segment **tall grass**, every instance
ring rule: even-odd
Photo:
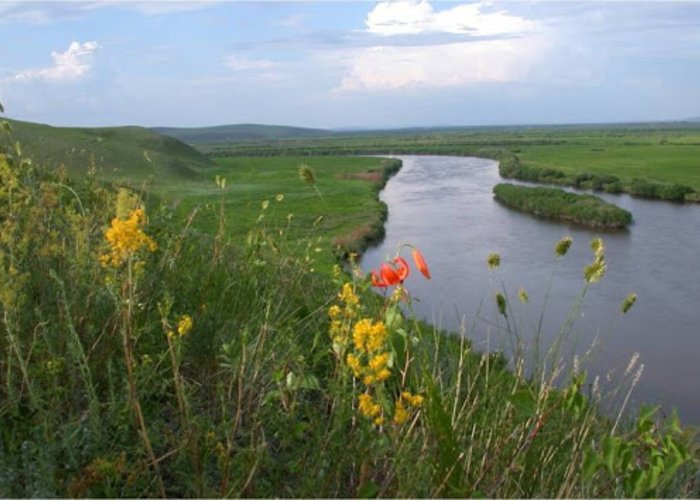
[[[535,378],[518,368],[522,361],[497,354],[475,352],[466,337],[441,332],[413,320],[409,293],[399,281],[407,262],[386,264],[399,279],[383,270],[383,294],[375,294],[371,279],[352,266],[348,273],[336,268],[332,278],[314,271],[314,246],[298,247],[287,226],[268,223],[264,216],[240,243],[227,233],[224,209],[215,235],[194,231],[195,210],[185,221],[174,220],[167,208],[144,207],[138,194],[101,185],[92,175],[78,181],[41,170],[16,154],[0,157],[0,382],[0,496],[24,496],[312,496],[697,496],[697,454],[688,430],[647,410],[631,425],[613,422],[598,412],[595,398],[584,395],[585,373]],[[261,206],[261,214],[285,200],[281,197]],[[226,200],[226,184],[219,180],[222,207]]]

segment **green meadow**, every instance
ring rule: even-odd
[[[603,394],[554,342],[535,365],[525,353],[479,352],[469,343],[470,327],[461,332],[443,332],[417,321],[411,311],[412,299],[400,279],[408,272],[430,275],[419,249],[405,248],[402,257],[385,263],[374,281],[353,265],[351,254],[380,236],[386,209],[377,199],[378,190],[399,164],[385,159],[335,156],[336,149],[270,157],[205,156],[186,145],[145,130],[115,132],[115,143],[105,131],[38,129],[19,148],[12,133],[3,136],[0,168],[0,497],[697,497],[700,456],[693,430],[651,406],[630,415],[623,402],[604,414],[600,410],[631,391],[635,382],[629,379],[614,395]],[[572,335],[581,302],[605,273],[605,244],[595,239],[580,296],[558,334],[560,342]],[[493,331],[521,346],[513,312],[517,301],[528,302],[526,293],[512,298],[496,287],[488,292],[498,306]],[[551,243],[554,266],[566,266],[570,239]],[[74,162],[74,148],[97,136],[95,155],[88,149]],[[501,283],[498,254],[487,259],[495,283]],[[622,316],[635,304],[632,294],[619,307]],[[269,154],[288,150],[256,145]],[[372,149],[389,139],[379,135]]]

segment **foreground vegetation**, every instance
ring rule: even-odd
[[[104,184],[92,173],[73,181],[61,169],[53,173],[27,162],[16,147],[0,158],[0,373],[0,496],[257,496],[697,496],[698,455],[691,434],[673,417],[662,420],[655,409],[646,409],[632,421],[622,417],[624,405],[610,418],[597,412],[606,395],[586,390],[587,376],[553,346],[536,365],[517,347],[508,363],[501,353],[474,353],[467,338],[433,330],[412,320],[409,295],[400,282],[407,272],[430,272],[420,253],[386,263],[371,280],[356,269],[346,274],[336,267],[332,278],[318,273],[315,248],[300,244],[292,227],[303,214],[290,218],[266,216],[274,210],[284,214],[289,195],[259,200],[258,216],[244,235],[227,231],[235,215],[226,205],[241,194],[219,177],[217,223],[196,224],[201,212],[194,206],[184,221],[166,205],[146,207],[136,191]],[[493,290],[501,314],[490,327],[519,346],[510,296]],[[582,297],[605,273],[604,246],[597,239],[582,281]],[[331,213],[334,200],[324,194],[312,171],[301,169],[306,185]],[[572,241],[561,240],[552,257],[562,261]],[[560,339],[572,334],[572,324],[562,324]],[[491,256],[488,263],[497,274],[499,258]],[[624,313],[634,304],[631,296],[621,306]]]
[[[632,221],[632,216],[629,212],[592,195],[581,195],[554,188],[534,187],[519,186],[510,184],[498,184],[492,189],[496,200],[509,207],[541,217],[570,222],[584,226],[611,229],[618,229],[627,227]]]

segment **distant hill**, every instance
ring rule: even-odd
[[[251,124],[236,124],[219,126],[195,128],[183,128],[161,127],[151,128],[155,132],[175,138],[190,144],[209,144],[256,140],[274,140],[278,139],[312,137],[330,135],[335,132],[328,130],[287,126]]]
[[[192,147],[174,138],[162,135],[146,128],[133,126],[122,127],[80,128],[54,127],[46,125],[7,119],[13,130],[13,138],[21,143],[24,155],[49,168],[54,168],[64,164],[72,175],[81,175],[93,164],[104,178],[113,179],[126,177],[136,180],[152,176],[176,179],[181,178],[196,179],[201,177],[199,170],[213,165],[212,161]]]

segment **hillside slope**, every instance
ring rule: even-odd
[[[12,128],[13,139],[20,142],[25,155],[50,168],[64,165],[72,175],[79,175],[94,165],[102,178],[115,179],[127,177],[133,180],[146,179],[151,176],[175,179],[181,178],[194,179],[200,178],[199,170],[213,166],[211,160],[190,146],[174,138],[162,135],[146,128],[133,126],[96,128],[78,128],[58,127],[7,119]]]
[[[208,144],[255,140],[271,140],[293,138],[315,137],[334,134],[328,130],[286,126],[251,124],[238,124],[197,128],[182,128],[156,127],[151,130],[169,136],[190,144]]]

